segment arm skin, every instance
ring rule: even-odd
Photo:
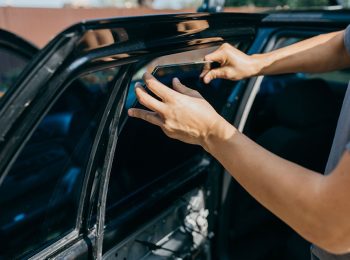
[[[267,75],[284,73],[303,72],[313,73],[330,71],[349,67],[350,63],[347,51],[344,47],[344,31],[340,31],[321,35],[320,35],[274,51],[265,54],[255,55],[253,56],[258,60],[256,64],[262,64],[264,65],[259,67],[259,75]]]
[[[267,53],[251,55],[247,55],[228,44],[224,44],[217,50],[212,53],[205,56],[205,60],[219,62],[222,67],[208,71],[204,71],[200,77],[204,77],[204,81],[208,83],[215,78],[224,78],[232,80],[238,80],[252,76],[263,75],[269,75],[298,72],[307,72],[311,73],[318,72],[325,72],[345,68],[350,66],[350,58],[344,46],[344,31],[339,31],[320,35],[274,51]]]
[[[166,87],[149,74],[145,73],[144,80],[148,88],[158,96],[160,100],[153,98],[138,83],[135,89],[136,95],[140,103],[152,110],[152,112],[134,108],[128,111],[130,116],[139,118],[161,127],[165,134],[171,137],[188,143],[200,145],[217,159],[244,188],[262,204],[285,222],[306,239],[332,253],[345,253],[350,251],[350,152],[345,152],[340,162],[330,175],[326,176],[317,173],[285,160],[271,153],[252,141],[241,133],[221,117],[199,93],[182,85],[178,79],[173,80],[173,89]],[[232,79],[238,79],[264,73],[272,74],[298,71],[319,72],[350,66],[350,60],[343,43],[343,32],[336,33],[319,36],[270,53],[251,56],[245,55],[227,44],[205,58],[221,62],[221,68],[201,73],[205,80],[209,81],[214,78],[221,77]],[[260,65],[254,65],[257,60],[261,61]]]
[[[350,251],[350,223],[349,219],[350,213],[350,152],[345,152],[338,166],[330,175],[324,176],[283,159],[271,153],[255,143],[226,123],[222,130],[222,135],[218,134],[209,139],[204,146],[231,174],[252,196],[306,239],[333,253],[344,253]]]

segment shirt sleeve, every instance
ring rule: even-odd
[[[345,31],[344,36],[344,44],[346,49],[349,54],[350,54],[350,25],[348,25]]]
[[[350,152],[350,144],[349,142],[346,146],[346,150]]]

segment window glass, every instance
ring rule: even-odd
[[[119,136],[109,184],[107,203],[106,222],[113,219],[113,209],[117,209],[119,202],[135,194],[141,193],[144,188],[152,186],[159,180],[175,169],[178,169],[197,158],[201,158],[203,151],[199,146],[189,145],[169,138],[157,127],[143,121],[132,118],[127,118],[126,122]],[[170,64],[200,61],[207,54],[213,51],[215,48],[209,48],[165,56],[151,62],[139,69],[135,74],[133,78],[125,106],[129,107],[135,104],[135,96],[133,88],[136,81],[140,81],[143,73],[146,71],[152,71],[155,66],[161,64]],[[214,107],[217,111],[221,110],[225,102],[235,85],[233,81],[219,80],[214,80],[209,86],[205,86],[201,93]],[[197,82],[199,74],[183,83],[190,87],[194,87],[195,83],[191,81],[192,79]]]
[[[0,48],[0,99],[13,84],[17,78],[24,68],[28,61],[27,59],[21,56],[10,50],[4,48]]]
[[[84,173],[97,128],[115,78],[117,74],[118,69],[108,69],[83,76],[74,81],[61,96],[43,119],[20,154],[0,188],[0,258],[12,258],[25,255],[51,242],[55,241],[75,228]]]

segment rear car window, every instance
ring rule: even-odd
[[[28,59],[20,55],[13,51],[3,47],[0,47],[0,98],[6,93],[8,89],[10,89],[13,84],[28,62]]]
[[[108,69],[83,76],[73,81],[50,109],[20,153],[11,170],[0,187],[0,259],[11,259],[25,256],[44,246],[57,240],[75,228],[84,174],[97,128],[114,82],[119,69]]]

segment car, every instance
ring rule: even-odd
[[[260,53],[283,47],[314,35],[343,29],[350,23],[350,12],[346,10],[315,10],[311,11],[284,11],[256,14],[222,13],[198,13],[103,19],[81,22],[66,29],[40,50],[11,33],[1,31],[0,52],[1,59],[0,142],[0,259],[245,259],[309,259],[309,243],[252,198],[225,170],[216,160],[199,147],[182,143],[165,136],[159,128],[127,116],[126,111],[135,101],[132,86],[141,79],[143,72],[152,70],[156,65],[198,61],[224,43],[230,43],[246,53]],[[239,81],[215,80],[201,92],[221,115],[249,137],[273,153],[322,173],[327,160],[350,71],[342,70],[330,73],[316,74],[301,73],[273,76],[261,76]]]

